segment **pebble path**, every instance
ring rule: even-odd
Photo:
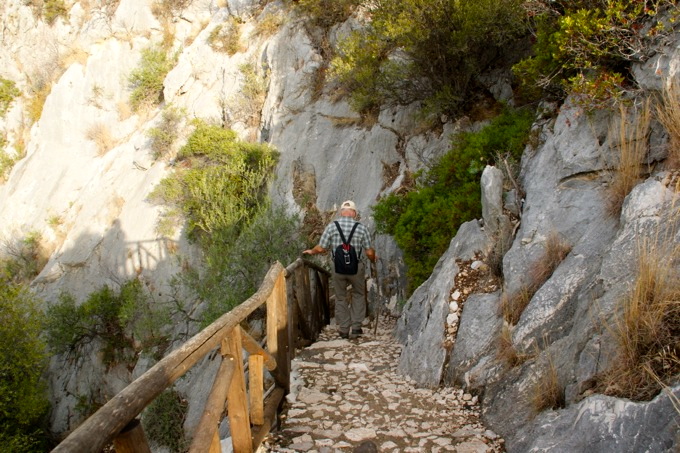
[[[394,319],[382,319],[375,335],[373,329],[364,328],[362,337],[348,340],[340,338],[334,326],[326,326],[316,343],[299,351],[292,364],[291,389],[287,399],[279,428],[266,439],[258,452],[312,452],[325,453],[348,452],[421,452],[496,453],[504,451],[503,439],[481,425],[477,398],[456,388],[444,387],[435,389],[419,388],[409,379],[396,373],[401,347],[392,336]]]

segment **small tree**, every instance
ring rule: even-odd
[[[0,276],[0,450],[10,452],[37,452],[49,450],[46,433],[42,426],[43,419],[49,407],[47,398],[46,385],[42,378],[47,358],[46,349],[41,337],[42,322],[43,318],[38,301],[24,286],[11,283]]]

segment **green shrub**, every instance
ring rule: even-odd
[[[340,44],[337,55],[332,61],[332,74],[342,87],[350,93],[352,105],[361,112],[367,112],[387,103],[401,104],[424,100],[431,113],[455,113],[476,100],[471,94],[478,86],[477,77],[497,63],[499,54],[511,43],[525,34],[524,22],[525,16],[521,0],[461,2],[456,0],[446,0],[434,3],[424,0],[381,0],[366,6],[372,21],[365,27],[354,32]]]
[[[159,332],[161,326],[168,322],[163,306],[151,303],[139,280],[130,280],[121,286],[118,293],[106,285],[93,293],[79,306],[73,297],[63,293],[58,302],[48,308],[46,327],[47,340],[52,350],[57,354],[70,353],[78,355],[85,346],[96,341],[100,341],[104,364],[111,365],[118,363],[134,363],[137,354],[144,349],[148,350],[159,344],[163,344],[165,339]]]
[[[374,217],[378,232],[392,234],[404,254],[404,260],[407,267],[408,291],[412,291],[429,276],[437,261],[445,251],[460,225],[481,215],[480,182],[481,173],[487,164],[492,163],[495,155],[502,151],[518,158],[521,154],[528,139],[534,113],[527,110],[506,110],[478,133],[462,133],[453,138],[452,149],[425,173],[417,176],[417,187],[408,193],[391,194],[379,201],[374,207]]]
[[[24,238],[14,241],[8,241],[4,243],[4,256],[0,261],[0,277],[17,284],[27,284],[41,272],[49,257],[42,245],[42,235],[36,231],[30,231]]]
[[[12,156],[6,152],[5,147],[7,144],[5,137],[0,135],[0,182],[3,182],[8,175],[11,170],[16,162],[13,156]]]
[[[148,136],[151,140],[150,146],[154,159],[162,158],[168,154],[171,150],[173,145],[178,137],[178,129],[183,117],[182,111],[176,108],[169,106],[163,110],[162,118],[158,127],[151,128],[148,132]]]
[[[207,254],[206,271],[200,276],[195,273],[188,276],[187,282],[203,300],[207,301],[207,307],[202,316],[202,324],[207,325],[232,308],[242,302],[256,291],[269,268],[276,260],[285,265],[295,260],[306,246],[299,230],[300,219],[295,215],[287,213],[285,207],[274,207],[264,203],[252,220],[245,227],[237,238],[227,238],[217,237]]]
[[[184,434],[183,424],[186,418],[188,407],[187,400],[173,389],[168,389],[159,395],[147,408],[143,413],[142,418],[142,422],[144,429],[150,440],[160,445],[167,447],[169,451],[176,452],[186,451],[189,446]]]
[[[287,4],[292,4],[302,17],[306,18],[312,25],[327,29],[336,24],[341,23],[347,20],[358,6],[365,2],[362,0],[286,0]]]
[[[232,56],[241,50],[240,37],[240,24],[236,18],[230,17],[224,24],[220,24],[212,30],[208,38],[208,43],[212,49],[218,52],[222,52]]]
[[[51,25],[60,17],[66,17],[68,12],[65,4],[63,0],[45,0],[43,8],[43,14],[46,22]]]
[[[593,108],[612,98],[620,98],[629,88],[631,63],[644,61],[647,57],[644,50],[652,40],[671,32],[673,27],[665,26],[659,13],[668,9],[672,10],[671,22],[678,14],[673,0],[639,1],[635,0],[587,1],[559,0],[555,1],[542,0],[536,3],[541,4],[540,13],[532,18],[537,31],[533,57],[527,59],[514,66],[515,72],[529,92],[535,96],[542,94],[535,87],[560,98],[573,91],[584,105]]]
[[[140,66],[131,73],[128,80],[131,89],[130,104],[134,111],[138,111],[142,106],[149,105],[155,105],[161,102],[163,93],[163,85],[165,77],[175,64],[174,59],[169,57],[166,51],[162,47],[145,48],[141,54]]]
[[[167,205],[170,212],[180,212],[187,218],[187,233],[190,238],[199,241],[207,248],[211,242],[211,236],[218,234],[236,236],[241,226],[252,218],[265,194],[268,181],[277,159],[276,153],[268,146],[237,141],[235,132],[197,120],[195,129],[178,153],[177,160],[181,163],[173,175],[163,180],[150,195],[151,200]]]
[[[0,77],[0,117],[4,117],[15,98],[22,93],[16,88],[15,82]]]
[[[49,407],[47,396],[47,387],[42,378],[47,362],[46,348],[41,338],[41,331],[43,318],[38,301],[23,285],[16,285],[0,277],[0,452],[35,452],[48,451],[47,434],[43,427],[43,421]]]

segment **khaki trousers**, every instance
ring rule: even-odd
[[[355,329],[360,328],[366,315],[365,292],[365,282],[364,263],[360,262],[357,274],[353,275],[348,275],[333,273],[333,282],[335,294],[335,316],[338,329],[341,333],[348,333],[350,328]],[[351,303],[348,302],[348,292],[347,287],[351,284],[352,287],[351,292]]]

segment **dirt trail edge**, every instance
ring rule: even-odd
[[[323,453],[350,452],[364,443],[358,451],[378,452],[438,452],[453,451],[461,453],[504,452],[503,439],[481,425],[477,398],[451,387],[434,389],[417,388],[411,380],[396,373],[401,347],[392,336],[394,320],[381,320],[376,335],[372,329],[364,328],[364,335],[355,339],[340,339],[335,326],[326,326],[317,342],[300,351],[292,366],[291,392],[287,397],[280,427],[265,440],[259,452],[316,452]]]

